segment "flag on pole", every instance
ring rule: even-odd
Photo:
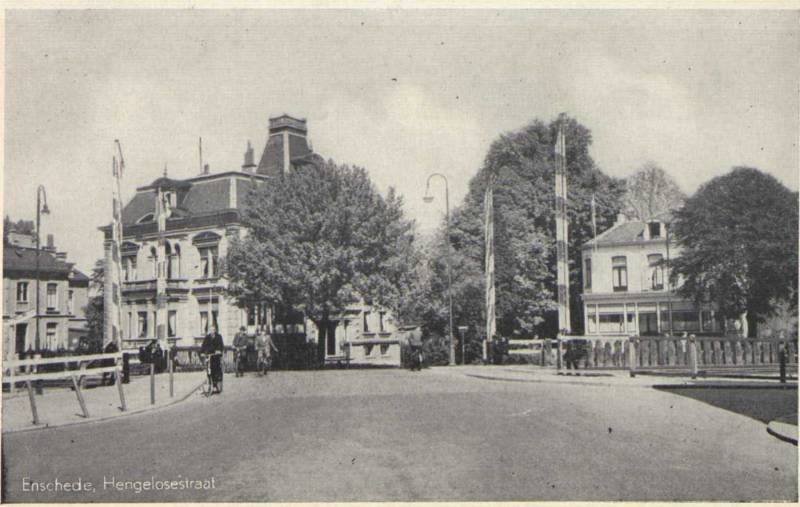
[[[486,339],[483,349],[483,360],[488,359],[488,344],[496,333],[495,298],[495,290],[494,249],[493,214],[493,193],[494,177],[490,176],[485,194],[484,205],[485,229],[485,280],[486,284],[485,291],[486,319]]]
[[[164,236],[166,231],[166,221],[170,213],[168,197],[160,185],[156,191],[155,214],[158,229],[157,256],[156,262],[157,266],[156,293],[156,321],[155,325],[156,333],[156,337],[161,344],[162,349],[167,350],[167,345],[166,341],[167,335],[167,296],[166,292],[167,282],[167,276],[166,241]]]
[[[591,200],[591,218],[593,238],[593,249],[597,249],[596,239],[597,235],[596,212],[596,202],[595,195],[593,192]]]
[[[555,149],[555,210],[556,232],[557,274],[557,293],[559,328],[559,333],[571,333],[569,299],[568,240],[567,193],[565,136],[561,127],[559,127]]]

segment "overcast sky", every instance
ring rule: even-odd
[[[45,184],[52,213],[43,227],[82,269],[88,270],[102,254],[102,236],[96,228],[110,220],[111,159],[116,137],[122,142],[128,170],[123,189],[126,198],[162,174],[166,163],[170,177],[189,177],[199,173],[197,143],[202,135],[204,158],[214,172],[240,168],[247,141],[252,140],[258,158],[266,140],[269,116],[285,113],[306,118],[314,149],[325,157],[366,167],[381,192],[393,185],[405,196],[408,214],[429,232],[443,214],[443,198],[427,205],[422,202],[426,177],[436,171],[449,176],[452,206],[460,203],[493,138],[537,118],[549,121],[562,111],[575,117],[593,132],[592,156],[605,172],[622,178],[650,159],[664,167],[687,193],[736,165],[752,165],[775,176],[792,190],[798,189],[798,16],[797,12],[713,11],[275,11],[11,11],[6,18],[4,213],[16,218],[33,219],[37,184]]]

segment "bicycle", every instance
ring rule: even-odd
[[[261,351],[259,351],[257,362],[257,370],[260,376],[266,376],[271,365],[271,358],[267,356]]]
[[[236,348],[234,352],[235,358],[235,377],[243,377],[246,369],[247,353],[245,348]]]
[[[222,352],[215,352],[211,354],[202,356],[206,373],[206,382],[204,385],[202,393],[207,397],[211,396],[213,393],[213,389],[216,388],[218,393],[221,394],[223,390],[223,383],[221,378],[218,382],[214,382],[212,377],[211,360],[211,356],[222,356]]]

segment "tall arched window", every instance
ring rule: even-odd
[[[173,250],[173,259],[171,264],[172,266],[172,273],[171,278],[181,278],[181,255],[180,244],[176,243]]]
[[[173,262],[172,250],[171,245],[165,241],[166,273],[166,279],[173,279],[172,269],[173,270],[172,260]]]
[[[219,244],[221,236],[211,231],[206,231],[199,234],[193,238],[193,243],[198,250],[200,257],[200,277],[204,279],[215,278],[220,276],[218,263],[219,249]]]
[[[151,270],[152,278],[155,279],[158,277],[158,260],[157,251],[155,247],[151,247],[150,252],[149,260],[151,265]]]

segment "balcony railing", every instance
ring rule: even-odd
[[[157,287],[157,281],[154,279],[148,279],[144,280],[126,281],[122,283],[122,290],[126,292],[140,292],[155,291]],[[167,280],[167,290],[188,289],[188,280],[183,278],[172,278]]]

